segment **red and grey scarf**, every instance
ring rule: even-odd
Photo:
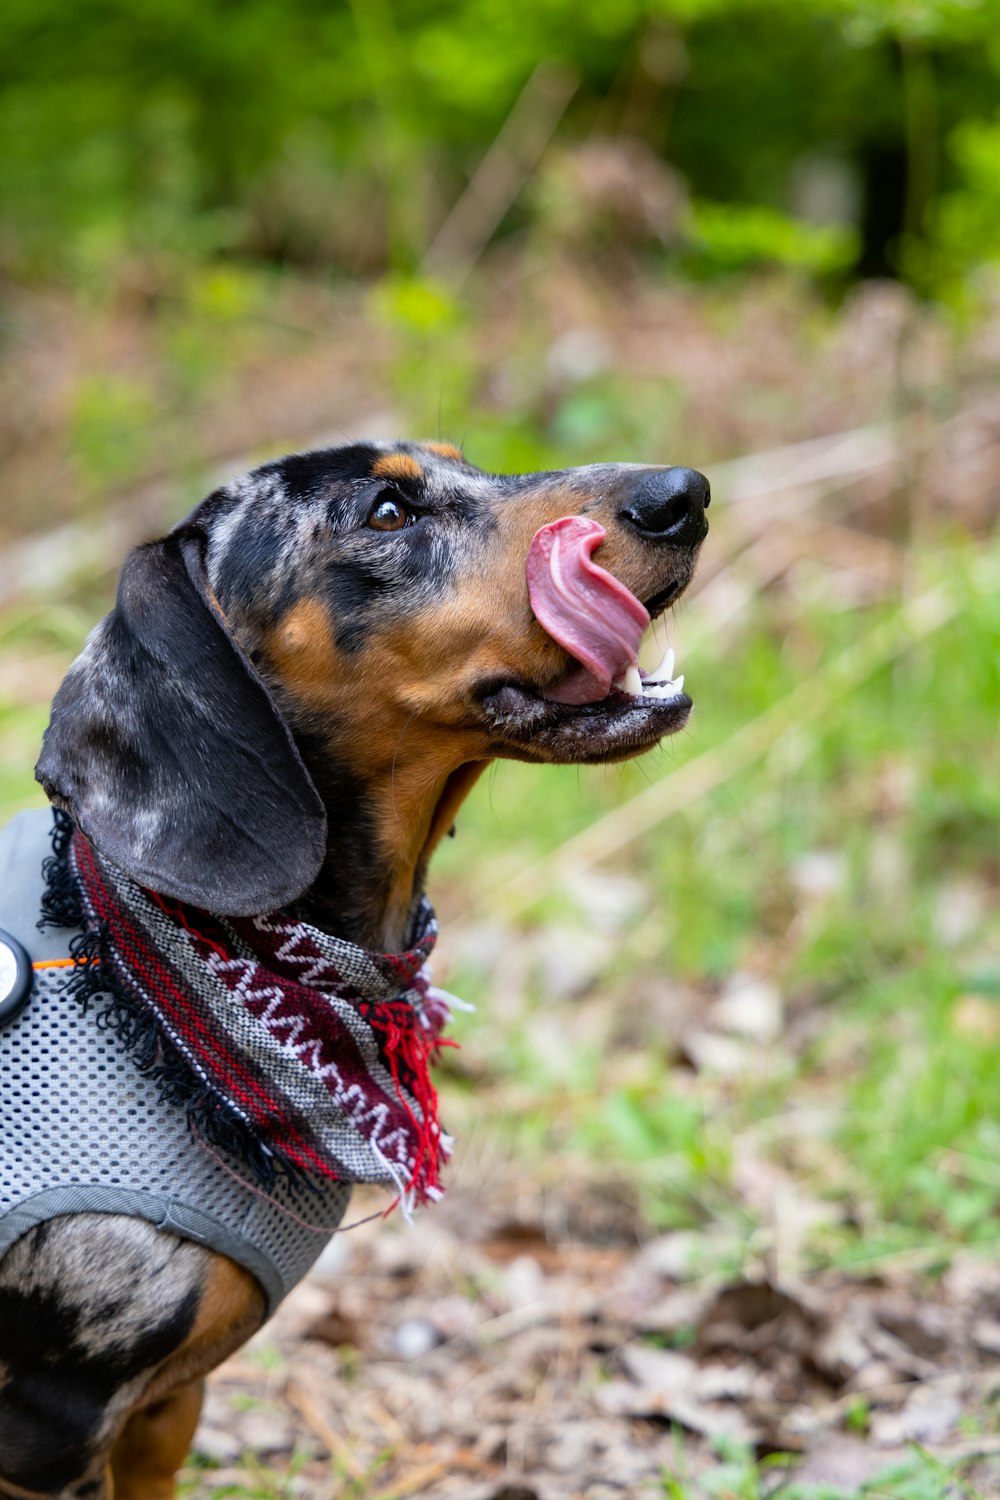
[[[451,1145],[437,1122],[437,1096],[428,1072],[450,1013],[445,995],[432,987],[425,967],[438,933],[433,911],[425,899],[417,911],[412,947],[402,954],[375,954],[279,912],[251,918],[221,918],[145,890],[104,861],[64,814],[57,813],[53,856],[47,863],[43,922],[84,928],[70,947],[77,964],[66,988],[86,1005],[100,1001],[99,1022],[113,1027],[142,1070],[156,1078],[164,1095],[186,1108],[192,1127],[204,1139],[243,1158],[263,1187],[272,1187],[277,1171],[306,1182],[315,1178],[392,1184],[405,1205],[441,1197],[439,1173]]]

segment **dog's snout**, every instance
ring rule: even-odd
[[[690,468],[671,467],[643,475],[620,512],[622,518],[645,536],[680,546],[697,546],[703,539],[709,527],[704,513],[710,502],[710,485],[704,475]]]

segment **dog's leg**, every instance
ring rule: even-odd
[[[21,1237],[0,1263],[0,1496],[59,1496],[63,1500],[106,1500],[112,1493],[136,1500],[159,1500],[172,1494],[172,1474],[182,1460],[196,1420],[200,1378],[242,1343],[264,1319],[264,1296],[249,1273],[213,1252],[129,1217],[87,1214],[52,1220]],[[135,1458],[142,1445],[130,1439],[145,1432],[151,1449],[149,1459]],[[108,1461],[114,1453],[114,1484]],[[162,1408],[158,1430],[154,1407]],[[125,1441],[121,1460],[116,1448]]]
[[[111,1462],[114,1500],[174,1500],[176,1473],[188,1453],[198,1423],[205,1381],[196,1378],[169,1394],[133,1412],[113,1449]]]
[[[250,1274],[222,1257],[211,1255],[205,1268],[197,1317],[187,1338],[153,1375],[139,1404],[129,1417],[112,1448],[113,1500],[174,1500],[176,1472],[186,1457],[197,1426],[204,1388],[204,1373],[219,1364],[254,1332],[263,1319],[263,1297]]]

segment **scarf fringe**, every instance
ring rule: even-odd
[[[42,870],[45,887],[41,900],[41,916],[37,924],[39,930],[51,927],[84,927],[85,917],[81,894],[69,868],[68,853],[75,826],[69,814],[59,809],[54,809],[51,836],[52,853],[43,861]]]
[[[69,953],[75,964],[61,991],[79,1004],[84,1015],[100,1003],[95,1015],[96,1025],[111,1032],[135,1062],[140,1072],[157,1083],[159,1099],[184,1109],[190,1129],[209,1144],[241,1161],[262,1190],[271,1194],[281,1178],[294,1198],[305,1190],[319,1195],[322,1185],[290,1158],[259,1143],[247,1122],[234,1111],[228,1101],[197,1075],[156,1019],[113,985],[114,957],[106,928],[103,924],[92,930],[83,930],[70,940]],[[51,854],[43,863],[44,890],[38,927],[86,927],[89,921],[80,888],[69,865],[69,847],[76,827],[68,814],[55,809]]]

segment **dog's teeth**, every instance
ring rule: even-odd
[[[622,687],[624,691],[634,696],[643,696],[643,685],[638,668],[634,665],[628,667],[622,681]]]
[[[675,681],[659,682],[651,682],[647,680],[643,685],[644,691],[643,695],[648,698],[669,699],[677,697],[682,691],[685,677],[681,675]]]
[[[675,654],[673,648],[668,648],[658,667],[649,675],[649,679],[656,682],[669,682],[672,678],[675,660]]]

